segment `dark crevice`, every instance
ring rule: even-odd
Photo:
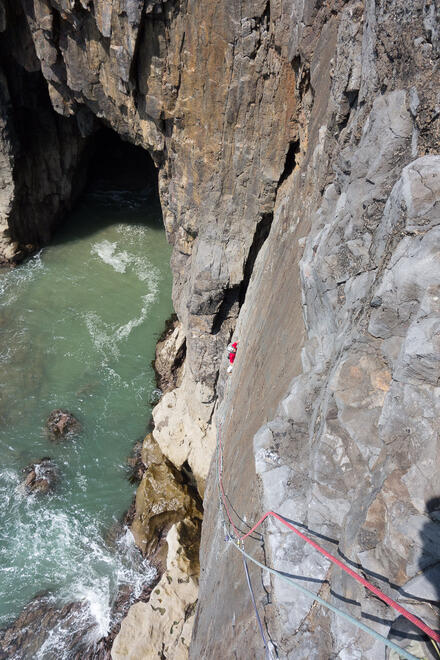
[[[161,224],[161,209],[158,191],[158,177],[157,170],[151,157],[145,149],[122,139],[114,130],[104,125],[97,120],[98,129],[88,140],[80,168],[84,179],[82,188],[77,196],[71,201],[69,210],[74,207],[74,203],[83,199],[83,195],[92,194],[95,199],[106,200],[112,200],[112,204],[126,204],[129,197],[140,208],[147,198],[149,204],[155,211],[157,222]],[[76,238],[88,236],[90,232],[96,230],[96,223],[92,225],[85,223],[79,225],[76,230]],[[69,239],[63,232],[54,231],[50,238],[51,245],[57,245]],[[112,214],[104,214],[99,221],[103,227],[112,222]],[[53,229],[68,220],[68,215],[64,211],[60,217],[60,222]],[[146,224],[153,222],[147,214],[144,219]]]
[[[199,506],[203,512],[203,501],[198,491],[197,482],[195,478],[194,474],[187,460],[182,465],[180,469],[180,473],[183,481],[183,483],[187,485],[193,498],[195,499]]]
[[[352,109],[356,109],[359,92],[359,90],[353,90],[351,91],[346,91],[345,94],[349,103],[350,110]]]
[[[228,317],[234,305],[238,304],[239,310],[244,302],[251,277],[257,257],[270,232],[273,220],[273,211],[262,215],[256,227],[252,243],[245,263],[242,283],[238,286],[232,287],[226,291],[224,297],[217,313],[214,319],[212,333],[217,335],[223,323]],[[285,159],[284,167],[277,185],[277,190],[284,181],[288,178],[295,168],[297,161],[297,155],[300,150],[300,140],[293,140],[289,145]]]
[[[291,65],[294,71],[296,77],[298,77],[301,65],[301,58],[299,55],[295,55],[292,60],[291,63]]]
[[[261,22],[262,24],[266,23],[266,27],[269,28],[271,16],[270,4],[270,0],[267,0],[267,2],[263,13],[261,17]]]
[[[357,89],[352,91],[345,91],[344,94],[348,102],[349,107],[343,119],[338,126],[340,132],[347,126],[352,110],[357,108],[358,96],[359,92]]]
[[[236,314],[230,314],[235,306],[234,312],[238,312],[244,302],[251,277],[257,257],[262,247],[269,235],[273,220],[273,211],[262,215],[256,227],[253,239],[244,267],[243,278],[241,283],[226,290],[222,301],[213,321],[212,330],[213,335],[217,334],[220,330],[224,322],[231,316]]]
[[[273,219],[273,212],[271,212],[262,215],[262,216],[256,227],[252,244],[250,248],[244,269],[244,276],[239,291],[239,306],[241,307],[244,301],[250,280],[257,256],[260,251],[270,232]]]
[[[296,86],[299,96],[302,99],[308,91],[310,89],[313,98],[314,95],[314,91],[311,85],[310,78],[310,70],[304,67],[300,55],[295,55],[291,61],[291,65],[295,74]]]
[[[212,330],[213,335],[217,334],[220,330],[224,322],[231,316],[236,314],[230,314],[235,307],[234,312],[238,312],[244,302],[256,259],[260,251],[270,232],[273,219],[273,212],[262,214],[262,216],[256,227],[253,240],[244,266],[243,279],[241,283],[226,290],[222,301],[213,321]]]
[[[279,180],[278,185],[278,189],[284,181],[288,178],[295,168],[297,161],[297,155],[300,150],[300,140],[295,140],[290,143],[286,155],[285,159],[284,168]]]
[[[257,35],[257,40],[253,48],[253,52],[246,56],[251,60],[255,60],[260,49],[262,41],[261,40],[261,36],[263,32],[270,32],[270,0],[267,0],[264,10],[262,14],[254,17],[255,24],[254,25],[254,30]],[[277,48],[275,45],[275,51]]]
[[[90,174],[88,182],[88,189],[101,188],[112,190],[142,190],[148,188],[158,191],[158,177],[157,170],[151,157],[146,150],[129,142],[125,141],[112,129],[103,125],[93,138],[93,153],[90,164]]]
[[[224,322],[229,316],[233,307],[238,304],[240,291],[240,285],[237,285],[226,290],[219,308],[214,318],[212,328],[212,334],[214,335],[219,332]]]
[[[145,35],[146,23],[146,16],[144,12],[142,12],[136,38],[133,55],[131,62],[129,73],[129,81],[133,91],[134,102],[137,108],[137,98],[139,94],[139,77],[141,69],[140,61],[141,55],[141,46],[143,43]]]

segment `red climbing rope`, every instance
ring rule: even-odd
[[[233,522],[228,505],[222,481],[222,450],[221,433],[219,429],[218,439],[219,451],[218,470],[219,484],[223,503],[227,516],[236,536],[236,541],[243,541],[253,533],[268,517],[272,517],[276,519],[317,550],[329,560],[338,566],[388,605],[397,611],[436,642],[440,643],[440,635],[422,621],[376,587],[345,564],[297,529],[280,515],[272,511],[266,512],[254,526],[246,534],[241,535]]]

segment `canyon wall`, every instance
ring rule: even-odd
[[[208,474],[218,429],[222,432],[224,481],[237,523],[245,529],[269,507],[297,522],[435,628],[439,587],[438,386],[440,381],[439,310],[440,281],[438,228],[440,191],[439,120],[439,6],[434,0],[309,0],[226,0],[215,2],[144,0],[21,0],[22,11],[2,4],[1,27],[7,44],[23,31],[33,38],[25,64],[13,48],[3,48],[0,217],[4,260],[47,240],[54,218],[72,197],[65,181],[71,181],[98,121],[149,152],[157,165],[165,228],[173,247],[174,305],[181,324],[179,346],[185,342],[186,360],[177,386],[166,393],[154,411],[154,438],[173,465],[192,469],[205,505],[201,552],[201,583],[190,654],[194,658],[264,656],[240,555],[226,540],[213,463]],[[278,582],[251,568],[257,603],[274,654],[281,658],[376,658],[385,655],[382,645]],[[266,523],[262,537],[249,539],[245,549],[271,566],[300,577],[306,586],[417,653],[422,646],[392,612],[276,523]],[[13,127],[19,102],[7,71],[20,66],[47,87],[59,140],[77,155],[45,177],[63,189],[49,188],[46,218],[32,212],[38,184],[19,195],[23,170],[15,166]],[[240,344],[232,375],[226,375],[226,345],[233,335]],[[44,147],[32,140],[32,155],[24,159],[31,170]]]
[[[50,239],[54,225],[71,209],[85,182],[85,168],[87,140],[80,130],[76,119],[63,117],[53,111],[45,81],[41,74],[40,66],[26,19],[20,4],[6,0],[0,4],[0,264],[24,258]]]

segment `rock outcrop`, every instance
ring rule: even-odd
[[[91,134],[96,117],[131,142],[148,150],[156,163],[166,232],[173,245],[174,304],[185,340],[186,359],[175,388],[166,392],[154,412],[154,437],[168,460],[193,472],[201,493],[207,483],[201,552],[202,579],[190,658],[259,657],[262,650],[240,556],[225,541],[213,466],[207,475],[217,428],[222,432],[224,482],[231,504],[244,528],[269,507],[300,523],[433,626],[437,626],[435,603],[439,593],[438,391],[440,362],[438,341],[439,99],[439,7],[433,0],[337,0],[333,2],[293,0],[155,1],[22,0],[18,24],[33,38],[28,50],[40,85],[43,75],[59,122],[86,136]],[[378,658],[384,653],[381,645],[251,568],[258,609],[279,658]],[[250,539],[246,549],[269,563],[308,582],[308,586],[386,635],[397,636],[401,621],[367,593],[278,526],[267,523],[263,544]],[[2,108],[1,141],[3,250],[5,259],[42,239],[35,227],[50,226],[37,218],[27,231],[14,207],[20,176],[12,167],[11,119],[17,106],[9,90]],[[126,629],[141,617],[149,631],[159,615],[147,604],[133,612]],[[241,342],[233,372],[227,378],[225,348],[233,335]],[[9,39],[18,32],[8,3],[1,22]],[[167,656],[188,651],[168,637]],[[399,635],[401,645],[413,643],[414,629]],[[30,210],[37,193],[32,186],[26,199]]]
[[[176,388],[181,384],[183,368],[186,352],[186,338],[181,324],[174,314],[167,322],[165,330],[157,342],[153,366],[156,376],[156,382],[161,395]]]
[[[157,658],[159,653],[166,657],[187,659],[197,601],[199,577],[199,552],[202,517],[201,501],[195,486],[184,472],[177,469],[162,453],[153,437],[150,433],[143,441],[139,460],[143,473],[136,495],[133,512],[129,512],[130,526],[136,544],[141,551],[158,569],[158,584],[154,585],[147,603],[144,598],[131,606],[123,620],[111,650],[113,660],[144,658]],[[169,366],[175,363],[170,360]]]
[[[46,422],[46,426],[49,437],[52,441],[56,442],[60,440],[69,438],[81,432],[81,425],[74,415],[68,411],[60,409],[57,409],[51,412]]]
[[[201,520],[202,516],[201,507],[194,492],[183,480],[181,473],[166,459],[152,436],[148,435],[144,440],[141,453],[141,459],[144,466],[144,472],[139,486],[136,493],[135,510],[131,528],[136,544],[149,559],[165,563],[166,551],[164,547],[164,541],[171,526],[187,518],[193,521]]]
[[[172,526],[166,537],[168,549],[165,571],[147,603],[140,602],[133,605],[122,623],[120,631],[112,647],[112,660],[124,660],[153,659],[161,657],[183,660],[188,657],[188,653],[194,621],[198,590],[199,565],[198,560],[200,529],[197,521],[185,520]]]
[[[153,435],[164,455],[180,470],[187,462],[197,482],[199,493],[203,496],[211,460],[215,447],[215,427],[213,423],[213,416],[215,404],[211,388],[203,383],[195,381],[185,361],[181,385],[165,394],[153,410],[153,416],[154,426]]]
[[[26,494],[32,494],[36,495],[43,494],[47,494],[54,490],[59,477],[57,467],[49,457],[45,457],[40,460],[25,467],[23,471],[27,476],[19,487],[22,492]]]

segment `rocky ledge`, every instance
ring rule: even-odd
[[[160,578],[154,588],[148,601],[140,601],[131,606],[111,647],[112,660],[158,658],[158,648],[164,657],[179,659],[187,658],[195,616],[200,571],[199,552],[202,517],[202,501],[197,489],[197,483],[189,467],[179,470],[162,452],[155,438],[156,428],[144,439],[136,464],[141,473],[134,504],[127,517],[136,544],[142,553],[157,568]],[[185,342],[180,323],[171,318],[157,344],[154,365],[158,385],[165,390],[170,382],[176,385],[183,370],[182,357],[182,347]],[[156,409],[164,406],[165,394]]]

